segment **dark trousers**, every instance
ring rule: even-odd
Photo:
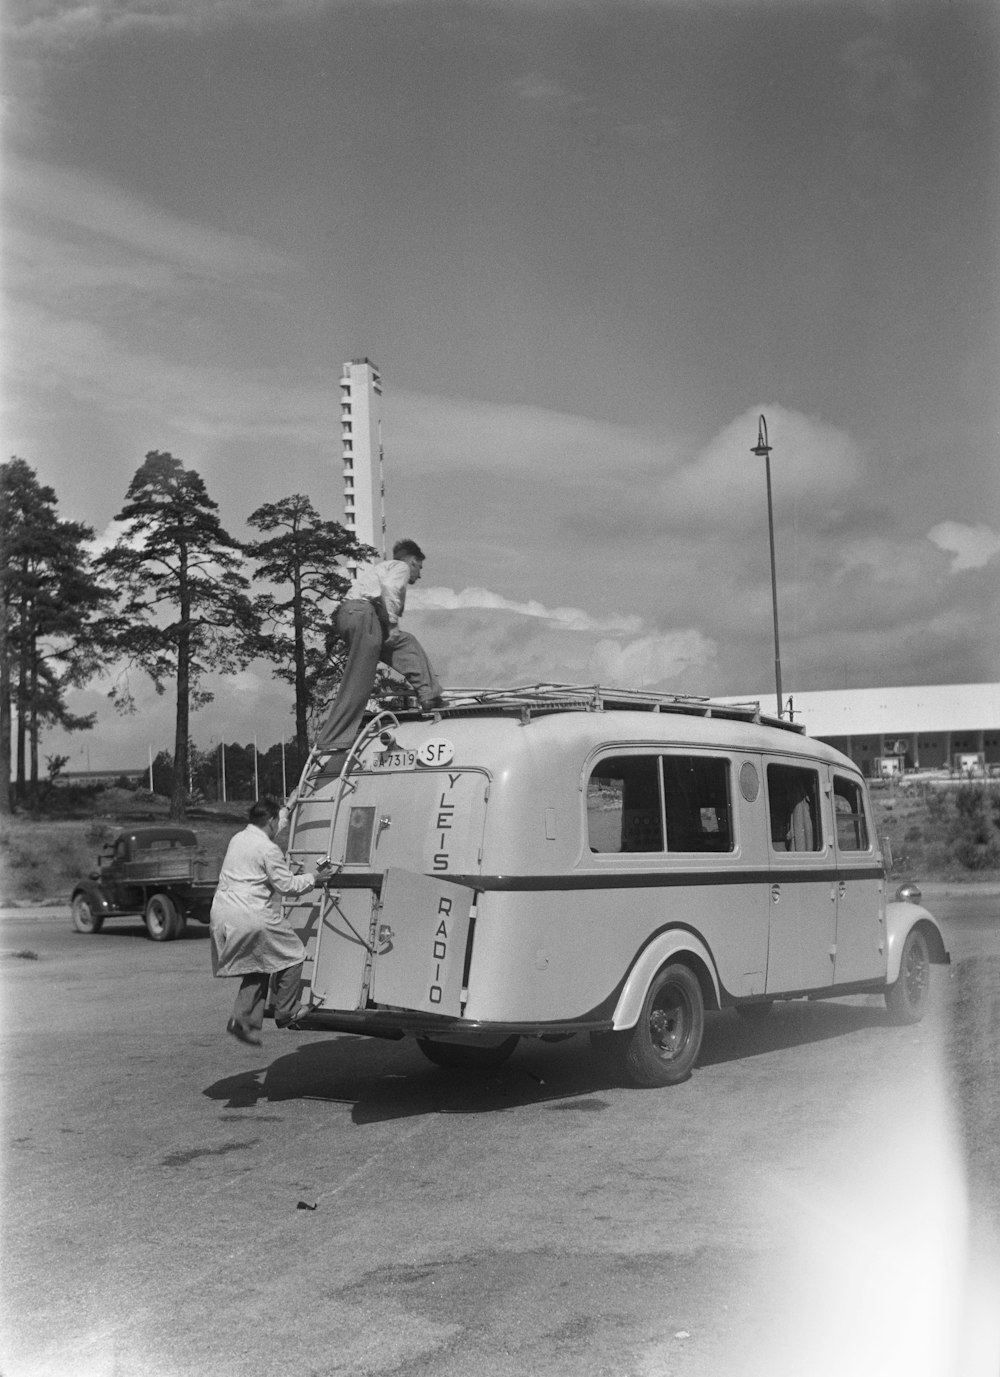
[[[337,633],[348,649],[342,680],[328,717],[317,738],[317,748],[323,751],[348,750],[356,738],[366,706],[372,694],[379,662],[385,663],[402,675],[416,693],[422,707],[438,699],[441,689],[425,652],[415,637],[396,628],[389,630],[380,619],[374,604],[366,600],[353,599],[342,602],[334,620]]]
[[[255,1031],[262,1029],[265,1008],[269,987],[273,983],[275,1024],[280,1027],[288,1023],[298,1007],[303,965],[301,962],[273,973],[264,972],[248,974],[243,977],[233,1007],[233,1018],[245,1028]]]

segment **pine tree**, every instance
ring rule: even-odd
[[[170,814],[175,819],[185,817],[190,710],[213,700],[203,681],[207,671],[230,673],[247,664],[254,654],[256,626],[247,594],[248,582],[242,572],[242,545],[224,530],[200,474],[185,468],[170,453],[150,451],[133,478],[117,520],[127,524],[117,543],[97,561],[122,591],[112,643],[114,653],[149,675],[158,693],[164,693],[168,679],[176,684],[175,749]],[[131,711],[134,704],[126,681],[111,691],[118,708]]]
[[[17,702],[17,797],[37,796],[39,784],[39,742],[43,727],[57,725],[69,731],[92,727],[95,715],[77,716],[68,711],[64,694],[69,687],[81,687],[99,669],[100,616],[113,596],[98,578],[87,548],[94,531],[85,524],[60,520],[56,513],[57,498],[53,488],[41,485],[25,460],[15,458],[0,467],[0,813],[10,811],[9,779],[11,770],[12,700]]]
[[[259,563],[255,579],[272,585],[279,591],[259,593],[254,605],[262,629],[257,648],[260,655],[273,663],[275,676],[295,687],[296,752],[304,762],[308,751],[308,729],[310,706],[330,689],[339,669],[338,657],[327,649],[334,605],[340,601],[349,584],[343,560],[362,561],[379,557],[370,547],[358,545],[353,536],[336,522],[321,520],[308,498],[299,493],[259,507],[247,520],[250,525],[271,536],[247,545],[247,552]]]

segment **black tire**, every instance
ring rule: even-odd
[[[913,928],[906,937],[903,948],[898,979],[885,990],[885,1001],[891,1021],[898,1025],[909,1025],[917,1023],[923,1018],[928,1002],[930,990],[930,958],[927,940],[919,928]]]
[[[700,1050],[704,1029],[704,1003],[699,981],[690,968],[682,964],[671,964],[661,969],[651,982],[636,1027],[630,1031],[624,1061],[625,1072],[634,1084],[645,1087],[658,1087],[678,1084],[690,1076]]]
[[[767,1021],[773,1010],[773,1001],[766,1000],[759,1002],[737,1005],[736,1010],[739,1017],[748,1023],[757,1024]]]
[[[73,926],[76,931],[87,934],[94,934],[100,932],[104,921],[104,915],[95,912],[90,897],[82,893],[73,895],[71,910]]]
[[[438,1041],[432,1038],[420,1037],[416,1039],[418,1047],[429,1060],[438,1066],[451,1069],[486,1070],[497,1068],[506,1062],[512,1054],[519,1040],[518,1036],[512,1035],[498,1044],[466,1044]]]
[[[158,893],[151,896],[146,905],[144,918],[147,934],[151,940],[159,942],[171,941],[178,937],[184,928],[184,918],[178,911],[174,901],[166,894]]]

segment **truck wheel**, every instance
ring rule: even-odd
[[[145,909],[145,922],[147,933],[151,940],[159,942],[174,940],[183,931],[184,921],[178,911],[174,902],[168,895],[160,893],[150,896]]]
[[[481,1045],[465,1044],[437,1041],[431,1038],[421,1037],[416,1038],[418,1047],[428,1059],[436,1065],[450,1069],[489,1070],[498,1067],[507,1061],[513,1052],[519,1040],[515,1034],[494,1045],[485,1044]]]
[[[634,1084],[645,1087],[674,1085],[688,1078],[699,1053],[704,1029],[704,1004],[700,984],[688,966],[678,963],[666,966],[657,973],[650,985],[636,1027],[631,1030],[624,1059],[626,1073]]]
[[[930,961],[927,940],[919,928],[913,928],[907,935],[903,947],[899,974],[895,983],[887,988],[884,997],[891,1021],[898,1025],[907,1025],[919,1022],[925,1013],[930,990]]]
[[[90,899],[84,894],[77,894],[73,896],[71,909],[73,926],[77,932],[92,934],[99,932],[103,926],[104,916],[94,912]]]

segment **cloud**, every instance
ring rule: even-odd
[[[766,491],[764,459],[751,454],[751,438],[757,435],[757,411],[766,412],[769,430],[773,507],[809,501],[824,510],[856,489],[864,478],[864,466],[856,442],[845,432],[816,419],[772,403],[763,408],[753,408],[733,420],[693,457],[663,478],[659,501],[682,517],[724,522],[743,521],[747,507],[758,507]]]
[[[79,404],[130,419],[141,416],[146,434],[167,434],[196,442],[219,441],[245,436],[256,440],[295,439],[304,444],[329,446],[335,430],[336,401],[330,384],[314,386],[276,370],[216,366],[174,361],[137,343],[116,340],[104,326],[88,320],[61,315],[45,307],[15,306],[8,313],[6,363],[10,378],[28,391],[56,389],[72,396]]]
[[[862,488],[868,468],[862,450],[848,432],[775,403],[746,410],[705,443],[673,431],[615,423],[534,406],[480,402],[402,392],[386,401],[395,450],[406,455],[407,470],[429,473],[460,469],[463,475],[502,475],[555,485],[566,484],[565,492],[552,487],[552,503],[560,506],[567,526],[589,539],[605,535],[613,544],[621,533],[699,525],[743,526],[748,512],[765,511],[764,462],[750,453],[760,411],[766,411],[772,448],[771,465],[776,519],[794,507],[810,507],[816,520],[833,521]]]
[[[633,634],[642,630],[642,619],[635,616],[613,616],[609,618],[596,618],[581,609],[569,607],[550,609],[536,601],[516,602],[483,588],[471,587],[458,592],[447,587],[421,589],[415,588],[408,594],[407,605],[409,610],[449,610],[474,608],[511,611],[522,616],[542,619],[561,629],[584,632],[616,632],[620,634]]]
[[[30,263],[48,255],[53,245],[64,248],[67,234],[73,236],[72,253],[80,253],[80,237],[91,246],[95,241],[106,250],[102,260],[113,274],[117,272],[122,247],[141,259],[172,265],[176,270],[225,285],[236,278],[255,279],[261,274],[282,274],[294,269],[295,261],[248,236],[235,234],[173,216],[93,174],[35,161],[12,159],[5,166],[4,191],[8,213],[29,220],[34,231],[14,245]],[[37,240],[39,221],[43,227],[43,240]],[[182,285],[172,278],[170,286]]]
[[[103,531],[95,535],[94,539],[87,544],[87,548],[92,558],[98,558],[120,542],[129,530],[129,523],[112,519]],[[137,533],[133,530],[131,534],[134,544],[137,548],[140,543]]]
[[[528,470],[542,478],[590,476],[620,469],[645,468],[678,461],[677,440],[650,431],[530,405],[494,403],[400,391],[387,399],[386,405],[401,450],[405,449],[408,467],[430,471],[461,464],[464,471],[484,470],[498,474]]]
[[[159,31],[202,31],[208,28],[239,22],[272,22],[320,14],[331,8],[331,0],[11,0],[6,18],[7,27],[13,38],[23,43],[63,47],[136,29]]]
[[[703,669],[715,659],[716,645],[700,631],[692,628],[660,631],[647,627],[639,616],[619,614],[599,618],[577,607],[547,607],[537,601],[517,602],[486,589],[471,587],[458,592],[449,588],[412,589],[407,598],[407,622],[413,627],[426,625],[434,646],[432,658],[446,669],[452,683],[508,686],[533,682],[598,682],[612,687],[654,688],[675,680],[687,671]]]
[[[676,679],[712,665],[716,655],[716,644],[700,630],[690,627],[661,630],[645,625],[639,616],[619,614],[599,618],[581,609],[565,607],[548,608],[535,601],[519,603],[485,589],[471,587],[459,593],[447,588],[413,590],[408,598],[406,621],[426,646],[445,683],[455,685],[511,686],[535,682],[601,683],[613,687],[652,688],[676,685]]]
[[[707,668],[715,658],[717,649],[714,642],[699,631],[691,629],[672,633],[646,635],[624,644],[610,639],[601,640],[593,649],[591,661],[595,669],[595,678],[603,684],[621,688],[654,688],[679,677],[684,671]]]
[[[228,25],[250,23],[271,24],[309,18],[342,7],[352,0],[8,0],[5,22],[10,35],[21,44],[62,48],[139,29],[155,32],[200,32]],[[559,85],[533,73],[522,80],[524,99],[566,99]],[[515,4],[528,11],[589,5],[590,0],[493,0],[496,8]],[[372,8],[409,5],[413,0],[368,0]],[[661,0],[665,6],[684,5],[689,0]]]
[[[517,79],[514,84],[516,93],[520,99],[529,104],[567,107],[579,103],[581,98],[560,82],[544,74],[533,72]]]
[[[946,521],[936,524],[928,533],[928,539],[941,550],[953,554],[951,569],[953,573],[985,567],[1000,551],[1000,535],[985,524],[971,526],[955,521]]]

